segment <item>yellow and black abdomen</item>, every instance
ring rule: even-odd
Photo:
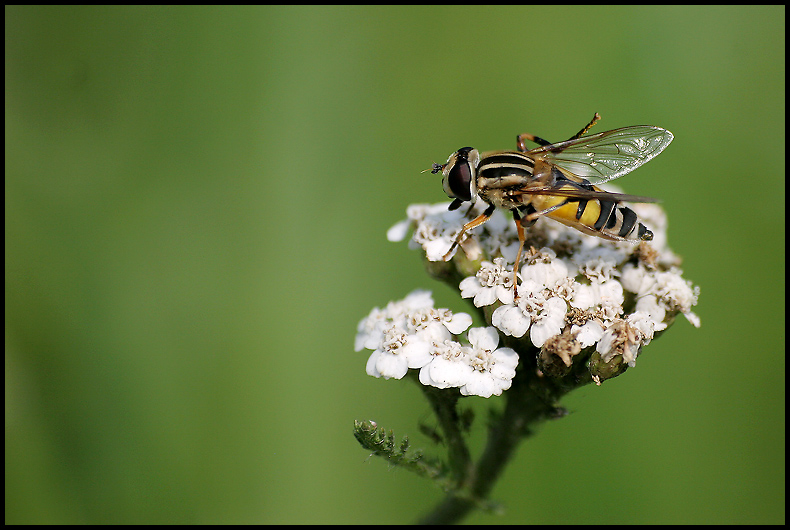
[[[556,190],[572,195],[534,195],[531,200],[533,208],[538,212],[554,207],[546,216],[590,235],[612,240],[652,240],[653,234],[638,219],[636,213],[616,200],[600,198],[591,198],[587,199],[571,196],[575,193],[583,195],[585,191],[590,192],[607,193],[582,179],[580,183],[565,179],[555,183]]]

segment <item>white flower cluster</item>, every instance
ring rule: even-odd
[[[614,243],[582,234],[557,222],[542,218],[528,230],[527,246],[517,278],[518,299],[514,298],[513,269],[518,243],[514,222],[497,211],[487,223],[469,233],[459,246],[470,260],[494,259],[482,262],[476,275],[465,278],[459,285],[462,297],[472,299],[476,307],[495,306],[490,323],[506,335],[523,338],[528,332],[531,343],[539,348],[562,333],[567,333],[584,348],[595,346],[605,363],[619,354],[632,367],[641,347],[649,343],[657,332],[664,330],[679,312],[698,328],[701,320],[690,310],[697,302],[700,289],[682,278],[682,271],[675,266],[679,261],[666,244],[666,216],[661,208],[652,204],[637,204],[630,206],[654,233],[652,243]],[[412,226],[413,234],[410,245],[424,250],[429,261],[441,261],[465,221],[480,212],[480,204],[476,205],[473,212],[447,211],[448,202],[435,205],[411,205],[407,211],[408,219],[389,229],[388,238],[394,241],[403,240]]]
[[[471,317],[464,313],[454,314],[447,309],[436,309],[429,291],[416,290],[401,301],[391,302],[383,309],[376,308],[358,324],[355,351],[365,348],[375,351],[369,357],[366,369],[368,374],[377,377],[401,379],[411,369],[419,369],[419,380],[422,384],[442,388],[457,387],[463,395],[476,395],[484,397],[498,395],[510,387],[518,360],[516,352],[509,348],[498,348],[499,336],[494,328],[472,328],[467,332],[468,346],[453,339],[472,325]]]

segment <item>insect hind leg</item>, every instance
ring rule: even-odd
[[[519,240],[519,246],[513,270],[514,301],[517,301],[519,297],[517,287],[517,277],[526,239],[525,232],[525,228],[533,225],[538,217],[532,217],[536,214],[540,214],[543,212],[536,212],[531,204],[524,207],[512,210],[512,214],[515,221]]]
[[[525,142],[528,141],[535,143],[542,147],[549,146],[553,143],[537,136],[529,133],[524,133],[517,136],[517,147],[520,152],[528,152]],[[569,141],[578,139],[588,132],[602,117],[596,112],[590,122],[586,126],[573,136],[566,141]]]
[[[519,223],[524,226],[529,226],[535,222],[538,218],[544,215],[548,214],[561,208],[568,204],[572,201],[568,199],[563,200],[563,201],[543,210],[537,211],[533,211],[527,215],[522,218]]]
[[[551,142],[529,133],[524,133],[517,136],[517,149],[521,152],[526,152],[530,150],[526,146],[525,141],[529,141],[537,144],[541,146],[546,146],[551,145]]]
[[[596,112],[592,120],[581,130],[575,135],[568,140],[575,140],[579,138],[588,132],[602,117]]]

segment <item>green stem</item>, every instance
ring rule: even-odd
[[[448,448],[448,461],[453,480],[457,484],[462,484],[466,481],[471,469],[471,456],[464,437],[461,423],[456,406],[459,398],[458,390],[442,389],[421,385],[421,388],[430,402],[443,433],[443,438]]]
[[[470,470],[466,479],[459,489],[453,491],[428,514],[418,521],[419,524],[453,524],[460,521],[473,510],[485,505],[489,495],[516,450],[519,443],[533,433],[536,426],[544,420],[561,416],[563,410],[555,405],[557,398],[568,391],[544,378],[534,376],[517,378],[512,388],[504,394],[506,401],[505,409],[490,425],[486,446],[479,460]],[[522,373],[526,372],[534,374],[534,370],[526,369]]]

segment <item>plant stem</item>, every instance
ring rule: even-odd
[[[465,482],[471,470],[471,456],[463,434],[456,405],[460,396],[456,389],[456,392],[420,385],[429,400],[442,430],[444,441],[448,448],[448,461],[453,480],[457,485]]]
[[[549,379],[533,375],[519,378],[505,395],[506,403],[504,411],[493,418],[489,428],[486,446],[478,462],[470,468],[469,472],[457,490],[452,491],[429,513],[419,520],[417,524],[451,524],[459,522],[471,511],[487,504],[487,499],[500,476],[513,455],[520,441],[530,436],[538,424],[547,419],[561,417],[564,411],[555,405],[559,396],[567,392],[569,388],[556,385]],[[534,374],[534,369],[521,371]]]

